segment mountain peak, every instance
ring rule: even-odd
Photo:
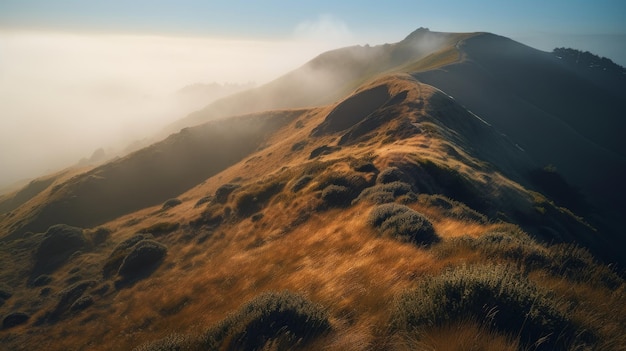
[[[404,39],[405,41],[409,40],[413,40],[421,37],[425,34],[430,32],[429,28],[423,27],[419,27],[419,28],[412,32]]]

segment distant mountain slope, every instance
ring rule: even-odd
[[[389,71],[402,71],[404,66],[424,60],[432,68],[458,59],[458,53],[449,55],[449,51],[459,40],[475,35],[471,33],[450,33],[432,32],[424,28],[420,28],[398,43],[373,46],[353,46],[326,52],[313,59],[301,67],[263,86],[233,95],[217,101],[179,121],[171,126],[167,131],[174,132],[181,128],[201,123],[213,119],[253,112],[275,109],[310,107],[332,103],[378,75]],[[441,51],[448,53],[446,57],[433,55]],[[437,60],[427,60],[433,56],[437,56]]]

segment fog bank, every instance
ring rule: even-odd
[[[220,94],[199,94],[197,89],[184,89],[199,84],[230,91],[239,86],[244,88],[265,83],[301,65],[321,52],[345,44],[320,41],[311,36],[317,28],[311,27],[297,33],[293,40],[274,41],[120,35],[58,33],[27,31],[0,31],[0,188],[24,178],[32,178],[76,163],[82,158],[88,158],[96,149],[103,148],[109,157],[117,154],[133,142],[148,137],[166,125],[207,104]]]

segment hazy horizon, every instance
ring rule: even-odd
[[[186,86],[198,83],[264,84],[301,65],[324,51],[348,45],[375,45],[399,41],[421,25],[435,31],[456,32],[487,31],[506,36],[542,50],[549,50],[558,46],[568,46],[605,56],[622,65],[626,65],[626,26],[620,16],[626,5],[618,1],[606,0],[592,4],[558,1],[547,4],[531,1],[520,4],[502,4],[496,1],[484,0],[469,4],[453,1],[430,3],[419,1],[409,4],[393,1],[383,6],[367,3],[321,1],[317,2],[248,4],[244,2],[206,3],[192,0],[130,3],[115,0],[105,3],[88,3],[76,1],[6,0],[0,6],[0,188],[26,178],[34,178],[76,163],[82,158],[88,158],[96,149],[103,148],[112,156],[134,142],[153,135],[166,125],[209,103],[210,98],[184,99],[177,92]]]

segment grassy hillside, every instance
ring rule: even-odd
[[[211,155],[206,155],[206,162],[220,165],[172,199],[83,228],[55,226],[3,240],[0,249],[0,289],[2,325],[0,342],[11,349],[88,350],[279,350],[290,349],[315,350],[465,350],[563,350],[574,349],[619,350],[625,342],[624,280],[609,267],[601,264],[577,242],[597,251],[608,249],[601,232],[539,192],[528,190],[525,174],[539,166],[511,140],[435,88],[422,84],[409,75],[389,75],[364,85],[337,103],[323,107],[237,118],[229,136],[260,142],[238,154],[240,159],[221,164]],[[195,129],[199,139],[231,124],[224,120],[189,130],[119,162],[145,164],[140,155],[191,139]],[[174,159],[182,158],[190,149],[172,147],[167,154]],[[270,124],[244,135],[244,126],[258,126],[256,118]],[[69,188],[82,176],[62,183]],[[239,144],[222,144],[222,150]]]

